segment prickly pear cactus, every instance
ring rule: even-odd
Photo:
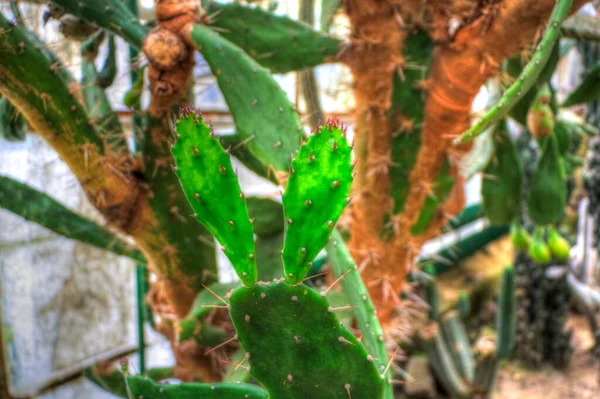
[[[363,346],[340,322],[325,297],[303,285],[290,285],[285,280],[248,287],[241,287],[234,292],[230,301],[230,313],[241,344],[250,355],[249,360],[253,377],[267,388],[272,398],[381,398],[383,381],[377,370],[373,357],[368,354]]]
[[[199,221],[204,224],[222,246],[221,248],[230,260],[244,284],[251,285],[257,281],[256,258],[252,227],[244,195],[240,188],[236,173],[233,169],[229,155],[224,151],[212,130],[203,120],[200,114],[185,108],[176,124],[176,129],[178,137],[172,151],[177,168],[176,172],[183,184],[184,191]],[[204,178],[203,173],[213,178]]]
[[[351,149],[345,138],[345,132],[342,127],[333,122],[329,122],[314,133],[314,134],[301,148],[297,156],[292,163],[288,183],[283,199],[284,212],[288,224],[283,254],[286,279],[291,283],[301,282],[311,267],[312,261],[327,242],[334,227],[348,201],[348,196],[352,180]]]
[[[177,384],[171,385],[158,383],[146,377],[140,376],[126,376],[128,394],[130,399],[146,398],[175,399],[193,399],[197,398],[210,399],[268,399],[267,392],[263,389],[254,385],[239,383],[230,384],[224,383],[209,384],[191,383]]]
[[[385,366],[379,371],[374,357],[368,354],[362,343],[342,325],[325,296],[300,283],[310,268],[310,263],[327,242],[330,234],[346,203],[351,181],[350,147],[340,126],[333,122],[326,124],[303,145],[291,167],[291,174],[283,201],[287,225],[283,257],[287,281],[283,278],[270,283],[256,282],[258,273],[251,225],[245,200],[231,166],[229,157],[199,113],[185,108],[177,122],[177,141],[172,150],[180,180],[199,221],[205,225],[222,245],[244,285],[234,290],[227,301],[218,295],[218,300],[226,303],[240,342],[249,359],[252,376],[266,388],[271,398],[382,398],[384,389]]]

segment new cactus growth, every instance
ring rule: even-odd
[[[221,245],[221,250],[227,255],[244,284],[249,286],[257,282],[256,255],[252,226],[247,207],[245,196],[241,191],[237,177],[231,163],[230,157],[221,146],[212,129],[204,121],[201,116],[190,109],[184,109],[176,124],[177,139],[172,149],[174,160],[177,166],[176,172],[181,181],[187,198],[195,212],[194,216],[205,225]],[[199,170],[215,178],[209,180],[201,177]],[[228,201],[219,200],[223,193],[227,193]]]
[[[283,256],[286,280],[291,283],[297,283],[302,281],[310,268],[312,261],[327,242],[336,223],[345,207],[350,200],[348,197],[352,180],[351,149],[346,139],[343,127],[333,122],[329,122],[316,130],[306,144],[302,145],[291,165],[287,187],[283,197],[283,203],[287,227]]]

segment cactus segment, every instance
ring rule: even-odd
[[[283,196],[283,204],[287,227],[283,255],[286,279],[293,284],[302,281],[311,267],[311,263],[327,242],[334,227],[348,201],[348,197],[352,180],[351,149],[345,137],[345,131],[337,122],[329,122],[312,135],[302,147],[292,164],[286,190]]]
[[[443,317],[441,324],[443,334],[448,345],[449,351],[453,359],[459,373],[467,382],[472,382],[474,377],[475,363],[468,337],[465,327],[459,316],[456,312],[451,312]]]
[[[23,141],[25,138],[25,120],[22,114],[5,98],[0,98],[0,137],[2,137],[8,141],[13,142]]]
[[[600,98],[600,61],[586,71],[581,83],[572,91],[562,104],[563,107],[568,107],[579,104],[592,102]]]
[[[179,320],[179,341],[182,342],[193,337],[197,338],[204,325],[204,317],[214,310],[216,306],[225,305],[218,297],[225,298],[227,294],[239,285],[238,281],[230,283],[214,283],[208,286],[207,289],[203,289],[196,297],[191,309],[184,319]]]
[[[108,53],[103,65],[98,74],[97,81],[98,86],[103,88],[107,88],[112,85],[117,75],[116,46],[114,35],[109,35],[107,40],[108,44]]]
[[[250,218],[253,220],[253,224],[254,232],[257,236],[266,238],[278,235],[284,231],[284,214],[282,204],[269,198],[251,197],[247,197],[247,205]]]
[[[52,3],[60,8],[64,11],[94,24],[123,38],[131,45],[136,48],[141,48],[143,40],[148,33],[148,29],[140,23],[124,2],[120,0],[105,0],[101,1],[93,0],[52,0]]]
[[[406,68],[403,73],[404,79],[395,73],[393,79],[392,104],[388,116],[392,141],[391,147],[392,155],[392,162],[390,166],[390,193],[394,200],[394,213],[402,212],[410,186],[410,174],[415,163],[421,144],[421,127],[424,117],[425,92],[420,84],[426,81],[433,54],[434,43],[426,32],[419,32],[410,36],[406,39],[404,52],[406,61],[411,63],[411,68]]]
[[[233,134],[231,135],[220,135],[219,140],[222,146],[230,151],[232,155],[245,165],[250,170],[259,176],[268,180],[277,185],[279,184],[273,169],[263,163],[250,152],[245,141],[237,134]]]
[[[184,192],[195,213],[195,217],[212,233],[222,247],[223,251],[232,263],[236,272],[244,284],[251,285],[257,281],[256,254],[252,226],[249,216],[245,198],[242,192],[235,172],[232,167],[230,157],[221,146],[210,127],[205,123],[200,113],[184,108],[176,124],[177,140],[173,146],[172,153],[177,168],[176,173],[181,181]]]
[[[470,387],[463,381],[454,364],[452,358],[440,332],[440,328],[437,322],[430,322],[419,334],[419,344],[427,354],[434,373],[437,379],[449,395],[449,397],[456,398],[468,398],[470,395]]]
[[[527,201],[528,216],[538,225],[542,225],[553,224],[559,221],[564,212],[567,201],[567,184],[562,161],[559,154],[556,136],[552,135],[545,140],[540,158],[533,173],[531,180],[529,194]]]
[[[128,393],[130,399],[148,398],[151,399],[196,399],[200,398],[205,399],[268,399],[267,391],[255,385],[240,383],[193,383],[171,384],[160,384],[146,377],[137,375],[126,377]]]
[[[455,217],[451,218],[445,227],[445,231],[449,231],[458,229],[484,216],[483,206],[478,203],[465,207],[463,211]]]
[[[487,128],[501,119],[536,82],[552,53],[556,39],[559,37],[561,24],[571,9],[572,0],[557,0],[543,36],[536,48],[536,50],[529,62],[515,82],[506,90],[501,98],[484,116],[462,135],[455,140],[455,143],[465,143],[470,141],[485,131]]]
[[[343,292],[346,296],[353,310],[358,326],[362,333],[362,340],[368,352],[375,357],[379,368],[387,366],[388,356],[382,328],[373,303],[357,267],[346,246],[340,233],[335,228],[332,234],[332,239],[326,246],[328,259],[335,278],[341,278],[340,283]],[[385,377],[384,399],[393,399],[393,391],[392,386],[389,382],[392,372],[388,370]]]
[[[455,180],[451,173],[450,164],[446,158],[444,163],[433,186],[433,194],[427,196],[416,222],[411,228],[411,234],[414,236],[418,235],[426,231],[438,208],[446,199],[449,195],[454,185]]]
[[[207,27],[196,25],[191,30],[191,38],[205,58],[217,80],[222,93],[234,118],[238,135],[245,141],[250,152],[263,163],[279,171],[287,171],[290,161],[290,154],[295,152],[304,134],[302,125],[298,116],[286,94],[277,84],[271,74],[252,59],[238,47]]]
[[[497,335],[496,346],[496,355],[499,360],[505,359],[509,359],[515,343],[516,325],[516,313],[515,292],[514,271],[512,266],[507,266],[504,271],[502,279],[501,288],[498,300],[498,308],[496,322]]]
[[[461,319],[466,322],[469,318],[471,313],[471,301],[468,293],[462,290],[459,295],[457,306],[457,310]]]
[[[477,365],[473,382],[473,391],[476,392],[488,393],[492,390],[498,368],[498,360],[494,348],[495,346],[493,340],[486,337],[481,337],[476,344],[474,352]]]
[[[268,68],[274,73],[282,73],[301,70],[334,60],[342,48],[343,41],[314,30],[308,25],[294,20],[288,17],[273,14],[259,7],[250,7],[239,4],[221,4],[214,2],[209,2],[206,6],[207,15],[216,15],[210,25],[220,29],[221,35],[242,49],[264,67]]]
[[[92,366],[84,369],[83,374],[88,380],[100,388],[120,398],[129,399],[125,377],[121,371],[116,370],[116,369],[109,373],[101,372],[98,371],[98,367]],[[143,374],[152,380],[159,381],[174,377],[174,369],[170,367],[165,368],[154,368],[148,370]]]
[[[240,343],[249,355],[252,376],[268,390],[270,397],[280,399],[329,398],[382,398],[383,381],[373,360],[364,347],[339,321],[334,308],[330,306],[326,298],[304,285],[291,285],[284,281],[273,283],[260,284],[252,287],[241,287],[234,291],[230,300],[230,312]]]
[[[121,240],[109,230],[75,213],[48,195],[22,183],[5,176],[0,176],[0,207],[5,209],[30,221],[38,224],[62,236],[79,241],[116,254],[128,257],[142,263],[146,262],[142,253]]]
[[[425,291],[426,301],[429,306],[428,314],[430,320],[438,320],[440,315],[439,308],[439,297],[437,285],[433,278],[428,278],[425,284]]]
[[[517,149],[503,121],[494,132],[494,154],[484,171],[481,188],[482,198],[486,216],[492,225],[509,225],[514,218],[518,215],[521,205],[523,178],[523,170]]]

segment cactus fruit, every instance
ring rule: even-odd
[[[217,28],[223,37],[241,48],[263,66],[270,69],[274,73],[284,73],[316,66],[325,62],[334,60],[344,45],[343,41],[312,29],[308,24],[304,24],[284,16],[276,15],[257,7],[250,7],[240,4],[221,4],[211,1],[206,4],[206,14],[216,16],[210,22],[210,26]]]
[[[196,25],[191,30],[191,38],[203,55],[217,78],[218,83],[234,119],[238,135],[247,142],[248,150],[262,162],[278,171],[287,171],[290,163],[290,154],[294,153],[304,134],[303,128],[298,116],[286,94],[277,84],[275,80],[269,72],[246,54],[238,47],[207,27]],[[261,114],[261,119],[255,116]],[[287,132],[283,136],[280,132]]]
[[[287,226],[283,255],[286,279],[293,284],[302,281],[310,268],[312,261],[327,242],[336,223],[349,200],[348,196],[352,180],[351,148],[346,140],[343,127],[333,122],[329,122],[317,130],[301,148],[291,165],[287,187],[282,199]]]
[[[551,255],[550,249],[544,240],[544,229],[539,226],[535,228],[532,240],[528,251],[530,256],[533,261],[539,264],[545,264],[549,263],[552,258],[552,253]]]
[[[559,261],[565,261],[569,259],[570,249],[570,245],[568,241],[563,237],[560,234],[554,226],[549,226],[547,232],[547,243],[554,258]]]
[[[517,250],[528,250],[531,243],[531,238],[529,234],[526,229],[524,229],[518,221],[512,222],[510,234],[512,243],[513,243],[513,247]]]
[[[508,225],[517,216],[520,209],[523,180],[523,169],[514,143],[507,129],[505,122],[501,122],[495,131],[493,136],[495,153],[489,162],[484,172],[481,190],[485,212],[486,216],[492,225]]]
[[[514,271],[512,265],[504,269],[500,292],[498,298],[498,306],[496,322],[497,339],[496,340],[496,356],[500,360],[509,358],[514,347],[516,327],[515,308],[515,292]]]
[[[482,133],[490,126],[501,119],[535,83],[540,75],[552,53],[554,44],[560,33],[560,26],[571,9],[572,0],[558,0],[555,5],[553,11],[542,38],[537,46],[534,54],[517,79],[504,93],[500,100],[476,123],[455,141],[458,143],[465,143],[470,141]]]
[[[183,109],[176,125],[177,139],[172,148],[173,157],[177,166],[176,173],[181,181],[185,194],[195,213],[195,217],[213,234],[245,285],[253,285],[257,280],[256,254],[252,226],[247,209],[245,197],[240,188],[237,176],[231,164],[230,156],[224,151],[212,130],[202,119],[201,115],[190,109]],[[228,193],[224,198],[223,193]]]
[[[556,136],[552,135],[544,140],[544,144],[541,156],[537,164],[532,177],[527,202],[527,209],[529,218],[538,225],[543,225],[552,224],[558,222],[564,212],[567,200],[567,191],[566,178],[563,165],[558,150]]]
[[[527,114],[527,127],[534,137],[539,138],[548,137],[553,133],[555,126],[555,120],[554,113],[550,104],[551,102],[552,93],[549,84],[545,84],[537,91],[535,98],[530,107]]]
[[[175,399],[194,399],[198,398],[207,399],[268,399],[267,391],[255,385],[240,383],[217,383],[213,384],[207,383],[160,384],[146,377],[136,375],[136,376],[126,376],[127,388],[130,399],[146,398]]]
[[[383,390],[383,380],[380,376],[372,356],[367,353],[363,346],[338,320],[334,310],[323,296],[303,285],[290,285],[285,280],[248,287],[241,287],[234,291],[230,299],[230,313],[241,344],[250,356],[249,360],[253,377],[265,387],[272,398],[381,398]]]

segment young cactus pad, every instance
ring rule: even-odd
[[[325,297],[303,285],[291,285],[282,280],[274,283],[259,284],[252,287],[239,287],[232,295],[230,301],[230,314],[241,344],[249,355],[252,376],[268,390],[270,399],[333,398],[381,398],[383,393],[383,381],[377,369],[376,363],[356,337],[340,324],[337,316]]]
[[[267,392],[261,388],[255,385],[240,383],[226,383],[204,384],[197,383],[169,384],[161,384],[140,375],[126,377],[128,391],[130,399],[148,398],[149,399],[196,399],[200,398],[205,399],[268,399]]]
[[[197,218],[215,237],[226,255],[232,263],[237,274],[245,285],[251,285],[257,281],[256,255],[252,227],[247,208],[245,197],[240,188],[237,176],[231,164],[230,157],[221,146],[210,127],[206,124],[199,113],[188,108],[184,108],[176,125],[177,139],[172,149],[173,157],[177,168],[176,172],[182,184],[184,192],[194,211]]]
[[[329,122],[316,131],[301,148],[297,156],[292,162],[288,183],[283,199],[283,203],[287,227],[283,253],[283,258],[286,279],[291,283],[301,282],[310,268],[312,261],[327,242],[334,227],[348,201],[349,192],[352,181],[351,148],[346,139],[343,127],[334,122]]]

